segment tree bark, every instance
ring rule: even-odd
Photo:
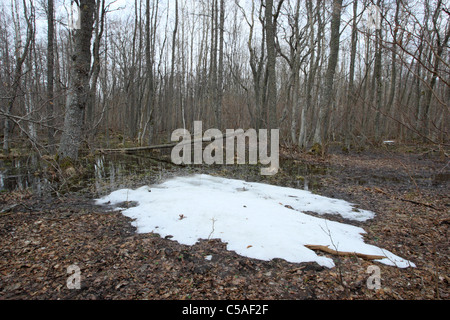
[[[222,130],[222,118],[223,96],[223,89],[224,61],[224,33],[225,11],[225,0],[220,0],[219,26],[219,51],[218,68],[217,91],[216,111],[217,117],[217,124],[216,128]]]
[[[330,53],[327,70],[325,77],[324,93],[320,104],[319,111],[314,138],[314,142],[322,146],[325,141],[327,132],[329,114],[331,110],[331,105],[333,101],[333,84],[336,67],[337,66],[340,43],[340,27],[342,6],[343,0],[333,0],[333,10],[331,24]]]
[[[357,23],[358,7],[358,0],[354,0],[353,5],[353,19],[351,39],[351,54],[350,59],[349,82],[347,100],[346,114],[345,117],[346,121],[345,144],[348,150],[350,146],[350,138],[352,134],[354,119],[355,110],[356,96],[354,85],[355,66],[356,58],[356,52],[358,37]]]
[[[393,41],[392,48],[392,53],[391,58],[392,62],[391,77],[389,95],[386,107],[386,116],[390,116],[394,99],[396,94],[397,66],[396,55],[397,57],[397,42],[399,26],[399,14],[401,5],[400,0],[396,0],[396,9],[394,19]],[[388,124],[389,122],[387,118],[384,125],[383,135],[384,134],[388,133]]]
[[[312,108],[313,102],[313,95],[315,79],[321,58],[322,46],[323,40],[324,24],[322,21],[320,14],[320,4],[318,0],[314,11],[313,8],[313,3],[308,1],[306,5],[307,6],[308,22],[311,31],[309,41],[310,41],[311,55],[308,76],[307,74],[306,89],[306,101],[305,106],[302,110],[300,130],[299,141],[298,145],[302,149],[307,149],[307,139],[308,136],[307,131],[308,124],[306,120],[308,113]],[[317,38],[315,35],[315,29],[314,25],[316,20],[317,22]],[[317,47],[317,53],[316,50],[316,45]]]
[[[266,40],[267,58],[268,91],[267,94],[268,120],[269,129],[276,129],[278,124],[277,123],[277,115],[276,111],[277,97],[276,69],[275,33],[275,27],[273,19],[273,0],[266,0],[265,17]]]
[[[81,25],[80,29],[73,30],[73,51],[70,56],[70,85],[67,97],[64,130],[61,139],[59,153],[61,159],[65,158],[69,158],[73,160],[77,159],[83,133],[83,119],[89,95],[89,79],[91,55],[90,47],[93,28],[93,15],[95,8],[95,0],[80,0],[80,17]]]
[[[178,27],[178,21],[179,17],[178,12],[178,0],[175,0],[175,23],[174,28],[172,34],[172,43],[171,60],[171,64],[169,82],[169,86],[168,90],[170,90],[171,94],[169,98],[170,102],[169,103],[169,112],[177,114],[176,101],[176,97],[174,87],[175,60],[176,44],[177,35]],[[175,127],[174,126],[178,125],[174,120],[174,116],[172,115],[169,119],[169,140],[172,131]]]
[[[52,154],[56,153],[54,134],[54,129],[53,127],[54,123],[53,119],[54,115],[54,87],[53,83],[54,71],[54,0],[48,0],[48,22],[47,45],[47,124],[48,126],[47,131],[49,152]]]
[[[382,63],[382,31],[380,26],[375,32],[376,37],[375,42],[375,61],[373,78],[373,82],[375,98],[375,129],[375,141],[379,142],[381,135],[381,111],[382,98],[381,100],[383,86],[381,73]],[[377,4],[381,11],[381,0],[378,0]]]
[[[86,114],[85,125],[88,132],[88,139],[92,138],[95,134],[94,122],[95,120],[95,109],[97,93],[97,84],[100,72],[100,46],[104,30],[105,18],[106,13],[105,8],[105,0],[98,0],[95,15],[96,24],[95,27],[95,35],[93,43],[93,62],[92,67],[90,71],[90,82],[89,97],[88,102],[86,108]]]
[[[210,64],[210,85],[209,90],[210,100],[212,104],[215,119],[215,123],[216,129],[219,125],[220,120],[219,107],[217,104],[218,100],[218,89],[217,60],[218,38],[218,17],[217,19],[218,11],[218,0],[211,0],[211,41]]]

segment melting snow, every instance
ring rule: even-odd
[[[365,232],[362,228],[309,215],[303,212],[311,211],[320,214],[338,214],[345,218],[360,221],[364,221],[374,217],[374,212],[358,209],[352,204],[343,200],[329,198],[313,194],[309,191],[230,179],[201,174],[192,176],[174,178],[158,185],[141,187],[135,190],[127,189],[117,190],[95,202],[99,205],[106,204],[117,205],[127,201],[138,203],[137,207],[121,208],[123,214],[133,219],[139,233],[155,232],[163,237],[171,235],[171,239],[187,245],[193,245],[200,239],[218,238],[227,243],[227,248],[241,255],[262,260],[270,260],[274,258],[281,258],[294,263],[315,261],[322,266],[334,267],[332,259],[319,255],[304,246],[309,244],[329,246],[333,250],[385,256],[378,262],[403,268],[416,265],[381,248],[365,243],[362,236]]]

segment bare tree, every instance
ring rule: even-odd
[[[320,104],[318,117],[315,130],[314,138],[314,142],[322,146],[325,141],[328,128],[328,121],[332,106],[333,100],[333,89],[334,77],[338,60],[339,49],[340,45],[340,28],[342,5],[343,0],[333,0],[332,16],[331,21],[330,49],[330,53],[328,61],[328,65],[325,77],[323,97]]]
[[[216,128],[222,129],[222,119],[223,89],[224,63],[224,39],[225,17],[225,0],[220,0],[220,5],[219,24],[218,29],[219,27],[219,45],[218,70],[217,89],[216,114],[216,118],[217,124]]]
[[[194,120],[203,120],[205,127],[213,125],[222,129],[226,126],[280,129],[282,142],[297,144],[305,151],[314,142],[325,150],[329,141],[343,142],[347,147],[394,138],[442,144],[448,143],[449,57],[448,47],[450,28],[448,3],[441,0],[422,0],[413,3],[401,0],[328,1],[238,0],[195,0],[191,2],[148,0],[132,0],[133,10],[122,12],[120,19],[109,14],[111,1],[101,0],[72,1],[81,7],[82,29],[68,32],[63,23],[56,23],[58,4],[53,0],[11,0],[1,9],[8,14],[0,16],[0,89],[3,147],[6,154],[16,140],[11,137],[26,138],[30,141],[48,141],[48,151],[53,152],[57,136],[62,132],[59,155],[76,159],[81,142],[87,137],[89,146],[103,143],[97,132],[114,133],[123,143],[144,145],[169,138],[173,129],[180,126],[190,129]],[[46,9],[48,25],[46,37],[34,36],[34,3]],[[371,6],[380,7],[382,15],[382,30],[368,30],[364,21]],[[19,129],[20,135],[13,135]]]
[[[419,115],[421,121],[423,121],[423,128],[422,130],[424,138],[429,137],[430,133],[430,109],[433,92],[435,88],[438,76],[440,74],[439,67],[441,63],[443,51],[447,44],[449,40],[450,34],[450,23],[447,24],[447,28],[445,32],[444,37],[441,37],[440,32],[438,25],[438,20],[443,11],[442,8],[442,0],[438,0],[432,17],[432,30],[434,34],[435,38],[435,43],[434,47],[432,51],[432,56],[434,60],[430,69],[431,73],[429,78],[429,82],[426,89],[422,107],[421,108],[421,112]]]
[[[352,135],[353,127],[355,119],[354,112],[355,105],[356,101],[355,82],[355,71],[357,47],[358,33],[357,24],[358,26],[358,4],[359,0],[353,0],[353,17],[351,39],[351,51],[349,71],[349,80],[346,113],[345,111],[346,121],[345,144],[347,149],[349,149],[350,139]]]
[[[23,66],[26,59],[29,54],[32,42],[35,36],[35,32],[33,24],[34,16],[34,7],[32,2],[29,3],[29,10],[26,0],[23,0],[24,17],[26,21],[27,27],[26,40],[22,49],[19,21],[18,0],[15,0],[12,13],[15,29],[15,38],[16,42],[15,53],[16,54],[15,63],[11,85],[8,91],[8,99],[6,104],[6,108],[2,110],[5,117],[4,123],[4,127],[3,150],[5,155],[9,154],[10,145],[11,123],[10,116],[15,103],[23,74]]]
[[[63,132],[61,139],[59,153],[61,158],[68,158],[77,160],[83,134],[83,120],[89,93],[89,80],[91,57],[91,42],[93,29],[95,5],[95,0],[80,0],[78,4],[80,15],[80,29],[74,29],[72,39],[73,43],[72,52],[70,55],[70,82],[69,91],[67,96],[66,111]]]
[[[268,122],[269,128],[277,128],[277,114],[276,110],[277,104],[277,92],[276,69],[276,59],[275,36],[275,26],[273,14],[273,0],[266,0],[265,7],[265,21],[266,39],[267,61],[268,89],[267,99],[268,107],[268,116],[269,120]]]
[[[54,135],[55,131],[53,127],[54,125],[54,80],[54,23],[54,0],[47,0],[47,17],[48,21],[47,42],[47,121],[48,127],[47,131],[49,151],[52,154],[56,152]]]
[[[86,106],[86,110],[85,125],[89,140],[92,139],[95,132],[95,110],[97,91],[97,85],[100,72],[100,67],[101,63],[100,58],[100,48],[103,35],[106,16],[105,0],[100,0],[96,2],[95,14],[94,38],[92,52],[93,62],[91,67],[89,76],[90,80],[89,94],[89,98]]]

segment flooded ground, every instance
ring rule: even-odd
[[[45,188],[49,183],[48,179],[44,177],[40,173],[42,169],[46,168],[45,164],[39,160],[38,156],[30,156],[28,157],[21,157],[10,159],[4,159],[0,160],[0,192],[5,192],[18,191],[30,189],[34,194],[42,195]]]
[[[144,153],[138,154],[106,154],[82,159],[80,163],[81,172],[77,172],[76,180],[70,176],[70,192],[92,193],[93,196],[100,196],[115,189],[127,187],[137,187],[143,184],[157,183],[170,176],[201,172],[216,173],[245,179],[251,181],[265,181],[264,177],[260,176],[259,166],[244,165],[186,166],[176,166],[167,161],[158,161]],[[21,157],[8,160],[0,160],[0,192],[7,192],[28,190],[39,197],[59,189],[64,182],[57,178],[52,163],[39,159],[37,155],[31,155],[26,157]],[[331,172],[330,168],[307,164],[299,165],[290,160],[282,162],[285,169],[292,178],[290,185],[303,190],[317,190],[320,186],[318,177],[326,175]]]
[[[72,193],[91,199],[100,197],[115,190],[125,188],[134,188],[159,183],[171,177],[196,173],[204,173],[254,182],[260,182],[305,190],[331,197],[340,197],[346,200],[358,200],[352,192],[346,192],[345,186],[356,186],[364,188],[388,188],[393,186],[406,193],[448,193],[450,170],[448,163],[437,158],[424,158],[416,155],[398,154],[388,156],[382,153],[370,153],[347,156],[340,154],[330,155],[327,160],[309,156],[295,157],[284,156],[280,160],[280,171],[274,176],[264,176],[260,174],[261,166],[257,165],[174,165],[167,154],[143,152],[129,154],[115,153],[81,157],[79,161],[71,171],[57,167],[53,161],[39,160],[37,154],[0,161],[0,192],[27,191],[38,197],[58,197],[63,194]]]
[[[175,166],[162,154],[154,153],[124,154],[107,154],[84,157],[72,168],[55,168],[52,163],[30,156],[0,161],[0,299],[437,299],[448,299],[450,295],[449,222],[449,160],[428,152],[388,152],[382,150],[348,154],[336,152],[324,158],[282,149],[279,172],[273,176],[260,176],[260,167],[251,165]],[[375,262],[352,256],[342,257],[320,252],[334,260],[336,268],[328,269],[312,264],[293,264],[278,258],[268,262],[240,256],[226,249],[226,244],[216,239],[202,241],[193,246],[185,246],[155,234],[137,234],[129,219],[119,211],[111,212],[94,205],[93,200],[120,188],[135,188],[160,182],[173,176],[201,173],[308,190],[323,196],[345,200],[354,204],[356,208],[376,212],[375,218],[364,222],[350,222],[336,216],[326,216],[329,220],[355,224],[365,230],[365,242],[388,250],[413,262],[417,268],[398,269],[378,264],[382,278],[380,291],[366,287],[367,271]],[[78,264],[84,277],[80,291],[66,288],[67,266]]]
[[[76,169],[74,176],[68,175],[64,175],[58,178],[57,170],[50,161],[39,160],[38,156],[34,155],[16,158],[9,160],[0,160],[0,192],[6,192],[30,190],[37,196],[42,196],[46,194],[58,191],[63,185],[68,185],[70,192],[91,192],[96,195],[100,195],[104,192],[125,186],[129,186],[131,180],[135,181],[143,177],[151,177],[156,178],[159,174],[161,175],[165,170],[163,162],[155,165],[155,161],[144,156],[126,155],[100,155],[82,159]]]

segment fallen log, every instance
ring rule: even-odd
[[[223,134],[219,136],[206,137],[198,138],[191,137],[187,142],[180,141],[164,144],[154,145],[150,146],[134,147],[127,148],[105,149],[96,149],[97,152],[103,153],[124,152],[124,153],[129,152],[144,151],[148,150],[157,149],[172,148],[178,145],[180,146],[198,143],[203,143],[210,142],[217,139],[225,139],[228,137],[237,136],[239,133],[234,133],[230,134]]]
[[[327,246],[321,245],[304,245],[309,249],[322,251],[331,254],[341,256],[355,256],[368,260],[378,260],[386,258],[385,256],[374,255],[364,254],[356,252],[351,252],[339,251],[332,249]]]
[[[142,151],[156,149],[171,148],[178,144],[176,143],[171,143],[167,144],[155,145],[150,146],[136,147],[125,148],[109,149],[97,149],[96,151],[105,153],[122,152],[127,152]]]

